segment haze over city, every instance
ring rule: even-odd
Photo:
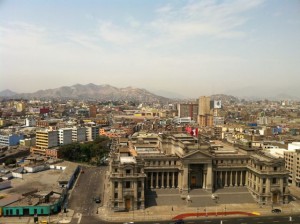
[[[250,93],[262,96],[283,93],[295,96],[300,94],[296,87],[300,80],[300,2],[296,0],[286,1],[241,0],[236,1],[66,1],[0,1],[0,90],[9,89],[18,92],[33,92],[38,90],[86,83],[107,84],[119,87],[133,86],[156,92],[171,92],[190,97],[196,97],[207,94],[226,93],[241,95]]]

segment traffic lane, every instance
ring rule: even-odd
[[[103,187],[101,183],[103,183],[105,173],[105,169],[104,168],[92,167],[94,168],[88,167],[83,167],[84,174],[82,172],[74,188],[69,201],[70,208],[74,209],[76,213],[77,212],[82,212],[90,214],[95,212],[96,213],[97,208],[100,204],[96,204],[92,199],[98,195],[101,195],[103,191]]]
[[[227,218],[225,217],[221,218],[209,219],[188,219],[184,220],[184,224],[300,224],[300,216],[298,215],[290,216],[293,218],[289,218],[291,217],[287,215],[282,216],[278,215],[279,216],[274,216],[246,217]],[[138,224],[143,224],[147,223],[156,224],[166,224],[175,223],[174,219],[168,221],[142,221],[140,222],[136,221],[133,223]]]
[[[290,224],[288,223],[295,224],[300,224],[300,215],[292,216],[292,221],[288,221],[290,220],[290,216],[286,215],[282,216],[278,215],[279,216],[274,216],[266,217],[268,216],[252,217],[243,217],[229,218],[225,217],[212,219],[190,219],[184,220],[185,224],[221,224],[219,223],[226,224]],[[94,224],[98,223],[109,224],[117,224],[124,223],[123,221],[119,222],[107,221],[100,220],[97,216],[89,216],[83,215],[80,223],[83,224]],[[164,221],[139,221],[131,220],[136,224],[166,224],[175,223],[175,221],[174,220]],[[72,224],[78,223],[73,220],[71,223]]]

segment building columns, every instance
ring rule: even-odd
[[[172,172],[172,188],[175,188],[175,172]]]
[[[207,163],[207,168],[206,183],[206,189],[211,190],[212,190],[212,181],[213,179],[212,174],[213,176],[212,169],[212,165],[210,162],[208,165]]]
[[[153,178],[153,172],[151,172],[151,184],[150,188],[153,189],[153,180],[154,176]]]
[[[223,171],[221,171],[220,174],[220,181],[221,183],[220,184],[222,188],[223,186]]]
[[[243,186],[243,171],[241,171],[240,174],[240,186]]]
[[[188,175],[189,167],[188,169],[188,164],[184,164],[183,171],[183,177],[182,181],[183,179],[182,188],[183,193],[186,192],[186,194],[189,190]]]
[[[171,187],[169,185],[169,178],[170,176],[168,171],[167,173],[167,188]]]

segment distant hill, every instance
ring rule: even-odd
[[[216,95],[212,95],[209,97],[213,100],[221,100],[223,102],[238,102],[239,100],[238,98],[231,95],[219,94],[214,94]]]
[[[71,86],[65,86],[57,88],[52,89],[40,90],[36,92],[32,93],[24,93],[15,95],[13,98],[36,99],[79,99],[107,101],[116,101],[120,100],[125,101],[152,102],[165,102],[170,101],[169,99],[161,96],[156,95],[144,89],[134,88],[133,87],[119,88],[108,85],[96,85],[91,83],[86,85],[78,84]]]
[[[299,100],[300,98],[300,90],[298,86],[280,87],[275,87],[271,85],[266,85],[268,86],[249,86],[241,88],[236,89],[232,89],[226,92],[225,93],[229,95],[233,95],[238,97],[242,99],[243,98],[249,100],[261,100],[265,99],[274,100]]]
[[[10,97],[16,95],[17,93],[12,91],[8,89],[4,90],[0,92],[0,97]]]

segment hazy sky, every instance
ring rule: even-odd
[[[9,89],[18,92],[32,92],[39,89],[54,88],[66,85],[94,83],[99,84],[108,84],[118,87],[132,86],[152,90],[162,90],[174,92],[187,96],[195,97],[205,94],[212,94],[252,86],[299,86],[300,80],[300,0],[275,0],[265,1],[261,0],[211,1],[201,0],[197,1],[119,0],[100,1],[80,0],[47,0],[28,0],[24,1],[14,0],[0,0],[0,90]]]

